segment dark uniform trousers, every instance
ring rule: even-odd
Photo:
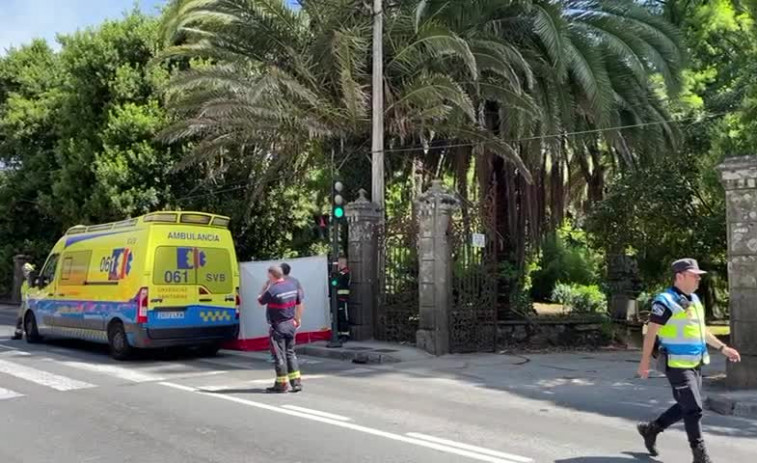
[[[295,342],[296,328],[293,320],[288,320],[271,326],[270,333],[270,342],[271,350],[274,356],[277,382],[285,384],[288,381],[293,381],[300,378],[300,374],[297,359],[295,352]]]
[[[702,379],[701,368],[691,369],[668,368],[666,370],[666,375],[671,385],[676,403],[661,415],[656,421],[661,428],[666,429],[679,421],[683,420],[688,439],[692,448],[703,442],[701,422],[703,410],[701,394],[702,386]]]

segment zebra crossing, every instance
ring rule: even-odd
[[[224,368],[206,362],[181,362],[113,365],[107,360],[83,361],[66,357],[52,358],[49,352],[38,352],[34,354],[0,345],[0,404],[7,400],[22,399],[42,390],[65,393],[91,389],[104,386],[157,382],[180,378],[199,378],[224,374],[232,370],[231,365]]]

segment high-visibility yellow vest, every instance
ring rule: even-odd
[[[696,295],[692,293],[690,302],[686,301],[671,288],[654,298],[654,303],[658,303],[671,310],[672,316],[660,330],[658,336],[661,345],[667,352],[668,358],[667,367],[684,369],[697,367],[701,364],[709,364],[709,356],[705,336],[706,332],[705,313],[704,306]]]
[[[28,293],[29,288],[28,279],[25,278],[21,285],[20,291],[22,303],[27,301]]]

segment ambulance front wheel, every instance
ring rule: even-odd
[[[108,341],[111,357],[117,360],[126,360],[132,355],[132,349],[128,342],[123,323],[115,319],[109,326],[108,331]]]

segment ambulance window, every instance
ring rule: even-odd
[[[198,248],[199,252],[203,254],[202,265],[198,267],[197,283],[205,287],[213,294],[227,294],[233,292],[232,267],[228,249],[216,248]]]
[[[40,275],[44,280],[46,285],[53,281],[57,265],[59,258],[59,254],[52,254],[48,259]]]
[[[153,273],[153,283],[157,285],[192,285],[196,284],[196,276],[195,261],[200,257],[195,255],[195,248],[187,247],[161,246],[157,248],[155,254]]]
[[[80,251],[78,252],[74,252],[64,253],[62,257],[61,278],[61,285],[83,285],[87,278],[88,271],[91,258],[91,251]]]
[[[163,246],[156,249],[153,272],[153,283],[157,285],[202,285],[210,292],[214,294],[227,294],[233,292],[233,286],[231,262],[228,249],[218,248],[183,247]]]

